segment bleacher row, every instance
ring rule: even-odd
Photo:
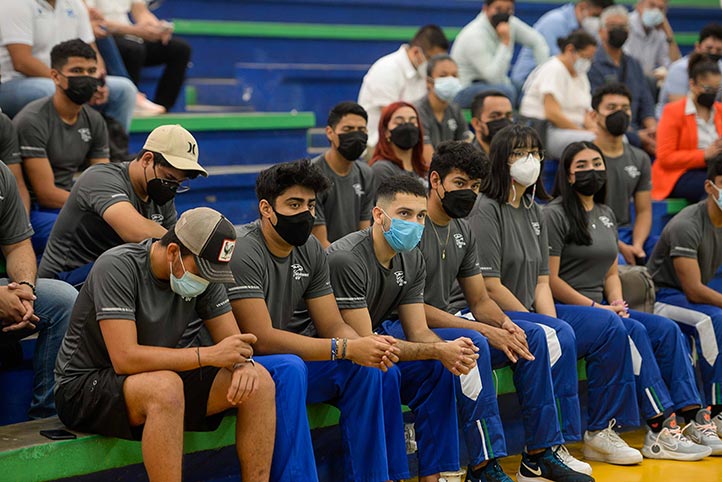
[[[356,99],[364,73],[374,61],[410,39],[420,24],[435,23],[442,26],[450,40],[481,8],[481,0],[213,0],[166,0],[156,12],[157,16],[174,21],[176,34],[192,44],[193,54],[184,94],[171,113],[163,117],[134,119],[131,129],[131,152],[139,150],[147,134],[158,125],[180,123],[198,139],[201,161],[211,176],[192,181],[192,190],[175,198],[179,213],[201,204],[219,210],[238,225],[258,216],[254,187],[257,172],[270,164],[318,153],[328,145],[322,130],[329,109],[341,100]],[[0,428],[0,480],[99,479],[108,479],[102,472],[141,463],[140,444],[97,436],[84,436],[72,441],[49,442],[38,435],[38,427],[48,428],[47,423],[30,422]],[[0,425],[23,420],[30,399],[32,375],[30,364],[34,340],[23,341],[24,365],[12,371],[0,371]],[[671,0],[670,20],[684,55],[692,48],[699,29],[712,18],[721,18],[718,0]],[[210,434],[189,434],[186,438],[185,452],[206,454],[186,461],[206,476],[214,479],[237,473],[237,468],[229,467],[226,475],[207,471],[210,450],[215,454],[233,443],[233,421],[226,419],[220,429]],[[338,421],[338,412],[328,405],[308,407],[315,442],[323,443],[324,432]],[[671,200],[653,203],[653,234],[659,234],[666,221],[685,206],[683,201]],[[530,25],[543,13],[563,2],[518,2],[515,14]],[[510,368],[494,372],[499,396],[515,392]],[[335,457],[332,451],[316,454],[322,480],[331,480]],[[161,70],[147,69],[140,90],[151,93]],[[554,165],[545,168],[547,180],[555,173]],[[584,364],[580,363],[580,378],[584,379]],[[192,468],[186,467],[186,474],[194,474]]]

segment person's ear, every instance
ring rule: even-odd
[[[259,211],[262,217],[272,220],[274,213],[273,207],[271,205],[266,199],[262,199],[259,203]]]
[[[430,186],[433,189],[438,189],[442,182],[438,172],[434,171],[433,170],[430,174],[429,178]]]
[[[705,180],[704,187],[706,193],[714,198],[719,196],[717,195],[719,195],[717,190],[713,184],[713,182],[709,180]]]
[[[50,72],[50,76],[53,81],[55,85],[60,86],[61,82],[61,77],[62,77],[59,72],[55,69],[51,69]]]
[[[334,129],[329,126],[326,126],[325,130],[326,136],[330,144],[333,145],[333,139],[334,133],[335,135]]]
[[[379,224],[383,229],[383,221],[385,216],[384,215],[382,210],[379,206],[375,206],[372,210],[372,215],[374,224]]]
[[[144,168],[153,166],[152,165],[154,160],[154,156],[152,152],[148,151],[146,151],[143,155],[140,160],[142,165]]]
[[[172,266],[172,264],[180,254],[180,246],[176,243],[170,243],[166,248],[166,262]]]

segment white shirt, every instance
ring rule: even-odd
[[[79,38],[88,43],[95,41],[87,10],[81,0],[57,0],[55,8],[51,7],[45,0],[0,0],[0,74],[4,82],[23,75],[15,71],[6,45],[11,44],[20,44],[32,46],[32,56],[50,66],[50,52],[55,45],[66,40]]]
[[[489,84],[511,84],[508,74],[516,42],[532,49],[536,64],[541,66],[549,57],[549,48],[543,36],[513,15],[510,19],[510,28],[511,36],[510,45],[505,45],[500,39],[485,13],[481,12],[478,16],[464,27],[457,36],[451,49],[451,55],[458,64],[460,81],[465,88],[477,79]]]
[[[719,138],[715,124],[715,106],[713,105],[710,111],[710,116],[708,121],[706,121],[698,115],[696,107],[692,99],[691,94],[688,94],[686,99],[685,110],[685,115],[695,115],[696,125],[697,123],[698,149],[705,149],[710,146],[713,142]]]
[[[582,128],[586,112],[591,109],[591,88],[587,75],[580,75],[572,76],[567,68],[558,57],[554,57],[535,69],[527,80],[523,88],[524,93],[520,108],[521,115],[538,119],[546,119],[544,107],[544,98],[546,94],[551,94],[560,105],[562,112],[570,120]]]
[[[373,146],[377,145],[379,131],[378,126],[381,115],[381,110],[386,106],[397,101],[405,101],[411,103],[418,100],[427,94],[425,64],[418,71],[410,61],[407,54],[408,44],[404,44],[396,51],[381,58],[374,63],[364,77],[359,93],[358,102],[368,113],[368,145]]]
[[[654,70],[662,65],[666,67],[670,64],[669,51],[669,43],[666,42],[667,37],[664,31],[659,28],[654,28],[648,31],[643,25],[639,11],[635,9],[629,16],[629,36],[623,47],[623,51],[627,54],[637,59],[642,66],[645,75],[651,75]]]
[[[130,25],[131,23],[128,16],[134,3],[141,3],[145,4],[146,0],[85,0],[88,7],[95,8],[101,12],[107,21],[121,24]]]

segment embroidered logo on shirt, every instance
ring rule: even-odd
[[[531,224],[533,228],[536,235],[539,236],[540,236],[540,223],[536,221],[532,221]]]
[[[407,284],[407,281],[405,280],[404,273],[403,271],[397,271],[393,273],[395,274],[396,282],[398,286],[403,286]]]
[[[638,178],[641,174],[641,173],[637,167],[632,165],[627,165],[629,166],[624,167],[625,172],[633,179]]]
[[[609,229],[614,227],[614,224],[609,217],[605,216],[601,216],[597,219],[599,219],[605,227]]]
[[[83,142],[89,142],[92,140],[92,136],[89,128],[81,128],[77,130]]]
[[[458,249],[461,249],[466,246],[466,243],[462,234],[461,233],[457,233],[455,234],[454,235],[454,241]]]
[[[153,215],[152,213],[150,219],[155,222],[160,224],[164,221],[164,217],[163,215],[158,213],[154,213]]]
[[[455,131],[457,130],[458,126],[457,120],[452,118],[447,121],[447,125],[450,130]]]
[[[309,273],[305,272],[304,267],[297,263],[295,263],[291,265],[293,272],[292,277],[293,275],[294,280],[298,281],[302,279],[303,278],[307,278],[310,276]]]
[[[352,188],[353,187],[357,196],[358,197],[362,197],[365,193],[362,188],[362,185],[359,183],[355,183],[357,184],[353,184]]]

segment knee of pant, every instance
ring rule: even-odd
[[[275,383],[267,369],[260,364],[256,364],[256,370],[259,376],[258,381],[259,381],[257,394],[253,396],[259,396],[266,399],[275,400]]]
[[[395,390],[398,392],[400,388],[401,372],[397,365],[390,367],[386,372],[382,372],[382,383],[385,390]]]
[[[576,336],[572,327],[566,322],[562,322],[556,331],[557,338],[562,348],[563,352],[565,352],[573,347],[576,347]]]
[[[108,87],[112,94],[126,99],[130,99],[135,103],[135,97],[137,93],[137,89],[131,80],[124,77],[108,76],[107,79]]]
[[[532,353],[540,347],[547,347],[547,343],[546,334],[543,328],[537,325],[529,324],[524,327],[524,331],[527,339],[527,343]]]
[[[76,299],[78,295],[78,291],[71,285],[65,282],[59,280],[42,278],[37,280],[36,294],[38,298],[38,303],[44,303],[49,300],[53,305],[53,311],[68,310],[72,310]]]
[[[489,344],[488,339],[479,333],[470,329],[469,332],[463,336],[470,338],[472,342],[479,350],[478,354],[479,356],[479,360],[490,359],[490,355]]]
[[[622,321],[626,326],[628,333],[632,338],[641,337],[648,337],[648,333],[646,327],[639,322],[635,320],[631,319],[626,319]]]
[[[619,339],[626,339],[628,335],[628,330],[621,318],[612,312],[607,313],[604,320],[601,319],[598,321],[606,326],[605,334],[605,338],[612,340]],[[635,322],[629,326],[638,325],[640,323]]]
[[[308,377],[308,371],[306,363],[299,357],[295,355],[280,355],[282,358],[282,362],[277,364],[274,369],[277,373],[277,378],[281,384],[289,383],[299,384],[306,384]]]
[[[178,374],[172,371],[165,370],[144,374],[149,377],[149,383],[152,384],[153,389],[148,391],[147,396],[147,400],[148,408],[154,408],[171,411],[184,410],[184,397],[183,382]]]
[[[179,60],[185,60],[185,62],[190,61],[191,51],[192,51],[191,47],[188,43],[183,40],[174,38],[168,45],[172,49],[172,53],[175,58]]]

